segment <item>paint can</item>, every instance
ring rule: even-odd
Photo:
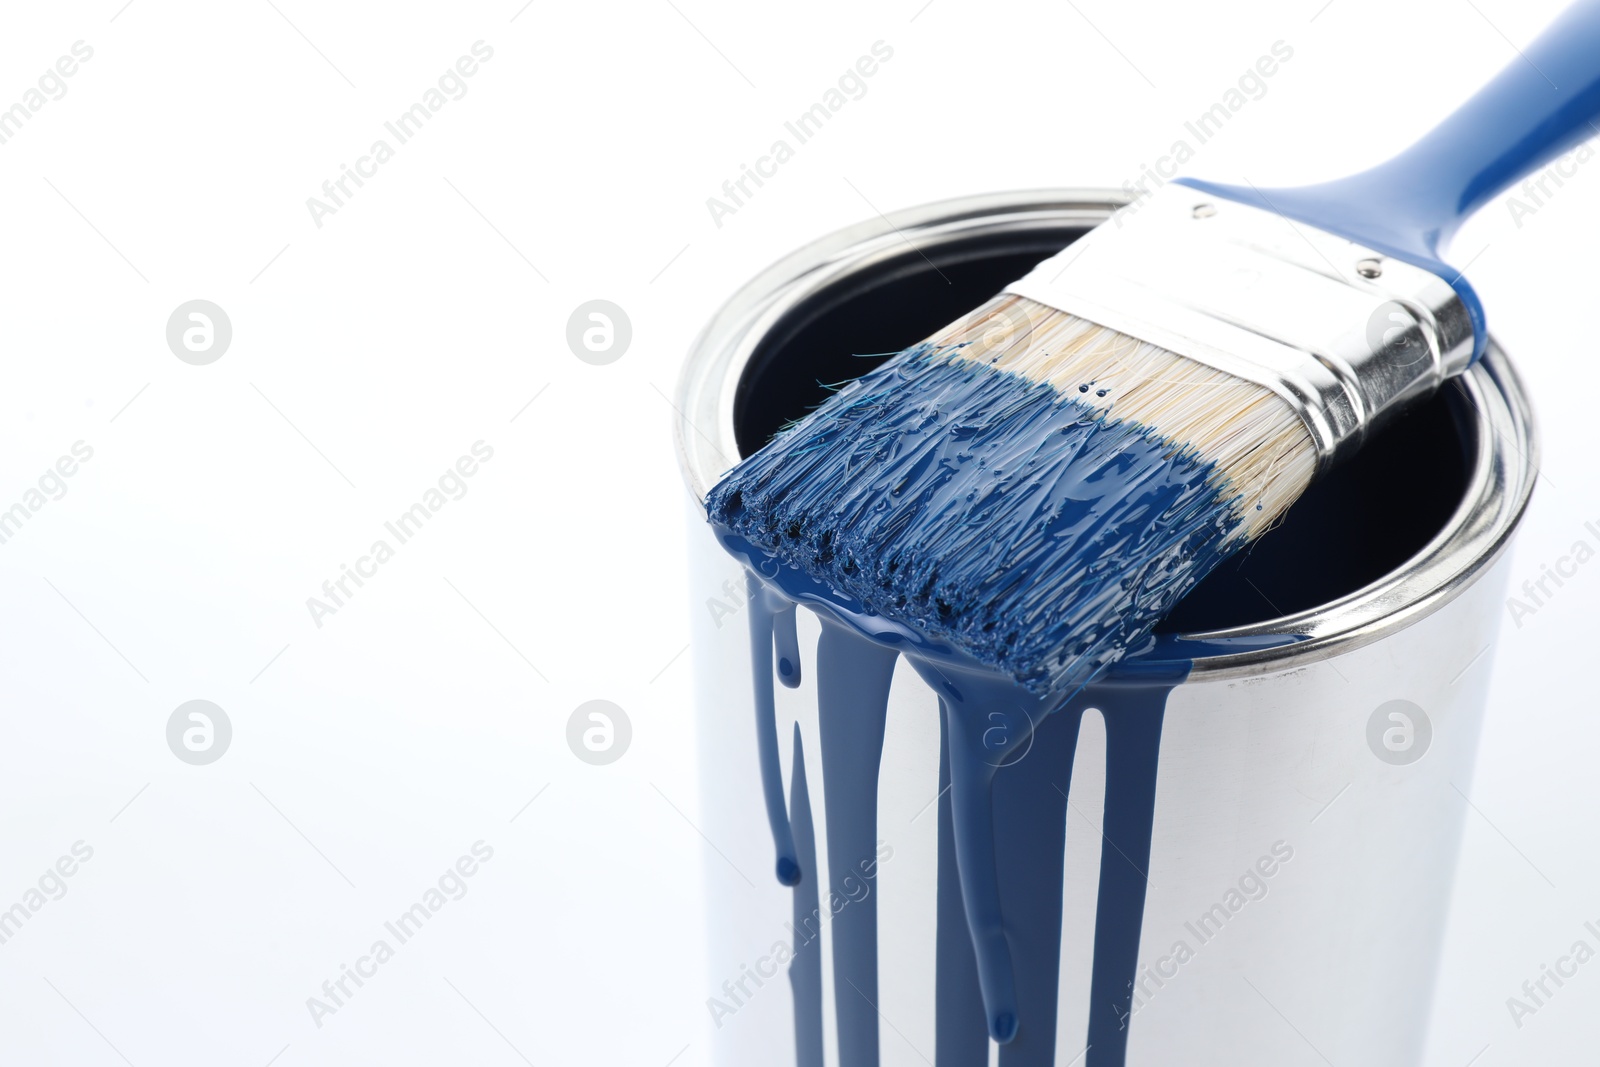
[[[1011,936],[1013,954],[1050,979],[1023,1016],[1018,1041],[998,1049],[988,1041],[982,1005],[950,995],[962,948],[949,920],[952,875],[937,696],[903,661],[894,675],[876,799],[878,844],[871,871],[827,871],[827,783],[811,755],[820,749],[814,678],[777,692],[779,750],[793,821],[811,844],[817,870],[793,890],[774,879],[752,704],[746,576],[715,540],[698,502],[727,467],[826,396],[827,384],[849,379],[976,305],[1124,205],[1117,193],[1070,190],[983,195],[912,209],[823,237],[764,271],[721,309],[694,345],[678,388],[676,440],[689,491],[691,612],[702,789],[697,824],[707,841],[705,895],[711,924],[705,1026],[717,1065],[1020,1067],[1218,1062],[1264,1066],[1322,1059],[1387,1067],[1420,1062],[1505,582],[1504,551],[1524,512],[1537,470],[1528,400],[1505,355],[1492,341],[1482,363],[1379,435],[1301,499],[1284,525],[1194,591],[1163,627],[1206,643],[1166,702],[1147,852],[1130,859],[1107,785],[1107,734],[1097,709],[1084,712],[1066,754],[1074,770],[1040,806],[1039,823],[1058,838],[1031,867],[1044,903]],[[833,941],[871,912],[877,960],[874,996],[835,980]],[[1115,972],[1117,996],[1106,998],[1105,930],[1132,884],[1143,893],[1143,910],[1117,920],[1136,931],[1137,953]],[[867,1015],[877,1033],[870,1050],[839,1035]],[[800,647],[815,643],[820,624],[800,611]],[[1025,760],[1061,759],[1041,733]]]

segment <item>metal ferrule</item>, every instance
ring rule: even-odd
[[[1409,403],[1425,397],[1471,364],[1475,338],[1467,309],[1447,280],[1427,270],[1386,256],[1347,239],[1269,211],[1171,184],[1121,209],[1100,226],[1008,287],[1008,291],[1144,340],[1263,387],[1282,397],[1303,419],[1316,446],[1320,469],[1356,449],[1373,428]]]

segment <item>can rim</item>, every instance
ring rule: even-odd
[[[1369,585],[1315,608],[1246,626],[1184,635],[1201,640],[1254,637],[1290,637],[1290,644],[1194,658],[1189,680],[1224,680],[1292,669],[1355,650],[1432,614],[1466,590],[1503,553],[1528,504],[1538,469],[1537,438],[1527,392],[1507,356],[1491,336],[1482,359],[1458,379],[1476,418],[1479,430],[1463,500],[1438,534],[1398,568]],[[904,254],[907,244],[919,250],[975,237],[1100,224],[1129,200],[1123,192],[1106,189],[1048,189],[967,196],[906,209],[846,227],[806,245],[773,264],[734,294],[715,314],[691,346],[676,389],[674,436],[680,467],[694,501],[701,503],[716,479],[737,461],[732,403],[740,378],[761,338],[793,307],[831,285]]]

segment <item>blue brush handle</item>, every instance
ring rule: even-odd
[[[1340,235],[1440,275],[1457,290],[1472,316],[1478,358],[1488,337],[1481,302],[1464,277],[1441,260],[1440,251],[1468,217],[1501,192],[1600,131],[1600,0],[1577,0],[1528,48],[1465,104],[1405,152],[1365,172],[1320,185],[1267,191],[1182,178],[1179,182],[1215,195],[1261,207]]]

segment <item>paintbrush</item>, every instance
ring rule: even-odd
[[[1180,178],[1121,211],[970,314],[847,385],[732,470],[707,496],[708,516],[727,542],[753,546],[874,614],[891,618],[1041,694],[1068,694],[1147,640],[1159,619],[1221,560],[1270,529],[1315,477],[1379,427],[1473,364],[1487,344],[1483,307],[1466,279],[1440,259],[1440,249],[1476,209],[1600,129],[1600,0],[1582,0],[1454,114],[1404,153],[1368,171],[1320,186],[1266,190]]]

